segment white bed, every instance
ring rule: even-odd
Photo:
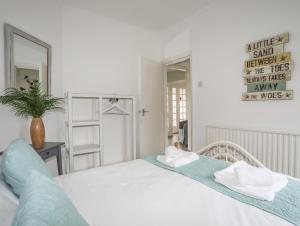
[[[248,205],[226,196],[200,183],[182,175],[160,168],[143,160],[136,160],[129,162],[108,166],[56,177],[55,180],[63,189],[71,199],[82,215],[88,222],[92,226],[181,226],[186,225],[190,226],[211,225],[216,226],[220,225],[241,226],[251,226],[255,225],[272,226],[278,225],[283,226],[291,225],[289,222],[255,207]]]
[[[224,195],[190,178],[154,165],[144,160],[140,159],[129,162],[96,168],[53,178],[74,203],[78,210],[91,226],[186,226],[219,226],[255,226],[259,225],[266,226],[285,226],[292,225],[287,221],[267,212]],[[253,165],[262,166],[262,164],[244,149],[236,144],[226,141],[221,141],[208,145],[197,153],[233,162],[239,160],[244,160]],[[17,207],[18,200],[3,194],[0,198],[0,226],[10,225]],[[8,206],[2,206],[8,197],[10,201]],[[12,193],[8,190],[2,194]]]

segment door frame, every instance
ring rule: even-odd
[[[182,62],[188,60],[190,61],[189,74],[189,88],[190,86],[189,95],[190,115],[188,128],[188,132],[189,138],[188,143],[189,147],[188,148],[189,150],[193,150],[193,122],[192,124],[193,118],[193,96],[192,75],[192,69],[191,71],[192,65],[192,53],[188,53],[165,61],[163,61],[164,69],[164,93],[164,130],[165,140],[164,138],[165,147],[168,143],[168,126],[167,122],[168,118],[167,107],[167,67],[170,65]]]

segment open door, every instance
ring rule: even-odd
[[[147,155],[153,154],[160,153],[164,150],[164,71],[162,63],[157,62],[141,57],[140,60],[140,77],[139,92],[140,96],[139,107],[139,136],[140,144],[139,153],[141,158]]]

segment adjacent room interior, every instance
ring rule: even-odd
[[[176,142],[180,142],[185,149],[191,148],[191,140],[189,140],[191,136],[191,130],[188,125],[191,124],[191,118],[190,105],[191,101],[190,82],[190,59],[177,63],[168,65],[167,68],[167,120],[168,140],[168,144],[172,145]]]

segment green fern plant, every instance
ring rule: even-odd
[[[32,81],[29,89],[27,90],[23,89],[19,90],[15,88],[8,88],[4,90],[4,95],[0,96],[0,102],[1,104],[10,106],[15,115],[27,119],[28,117],[39,118],[43,117],[46,112],[51,111],[62,109],[61,105],[63,101],[63,98],[58,98],[49,96],[43,91],[41,83],[37,81]]]

